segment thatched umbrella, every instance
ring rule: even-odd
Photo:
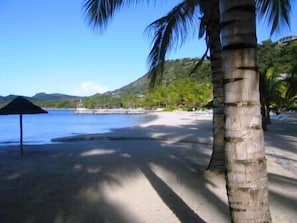
[[[23,97],[21,96],[17,96],[17,97],[5,106],[4,107],[0,109],[0,115],[5,115],[16,114],[20,115],[20,152],[22,156],[23,154],[23,132],[22,115],[25,114],[33,114],[48,113],[48,112],[37,106],[32,103]]]

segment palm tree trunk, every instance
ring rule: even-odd
[[[220,31],[219,22],[220,24],[219,0],[210,0],[208,1],[203,1],[204,6],[205,10],[204,12],[207,26],[206,36],[208,36],[210,52],[211,67],[213,90],[213,150],[211,158],[208,167],[209,170],[213,170],[221,172],[225,171],[225,164],[224,141],[224,100],[223,77],[221,52]]]
[[[226,170],[226,177],[228,198],[232,221],[233,222],[249,223],[254,222],[271,222],[271,218],[269,208],[267,178],[266,161],[265,157],[263,133],[261,122],[260,102],[259,91],[259,76],[257,70],[257,46],[255,16],[255,0],[249,0],[235,1],[233,0],[220,0],[222,47],[222,53],[224,77],[225,101],[225,136]]]

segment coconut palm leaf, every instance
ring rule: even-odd
[[[269,34],[272,34],[278,30],[285,24],[289,26],[290,22],[289,16],[291,9],[291,5],[290,0],[256,0],[257,11],[260,18],[264,18],[268,23],[271,27],[271,33]]]
[[[145,0],[141,1],[137,0],[84,0],[83,5],[83,9],[86,17],[89,22],[89,23],[94,29],[98,28],[101,32],[105,30],[116,12],[124,7],[129,6],[133,4],[137,4],[141,2],[156,2],[156,0]]]
[[[286,99],[290,101],[293,101],[297,99],[297,77],[293,75],[291,75],[291,76],[283,80],[285,81],[287,86],[287,90],[285,96]]]
[[[156,20],[149,25],[146,30],[149,34],[152,39],[152,48],[149,54],[148,59],[148,63],[150,68],[150,72],[151,84],[152,85],[161,80],[165,62],[165,57],[168,52],[174,48],[181,46],[188,37],[190,33],[195,33],[196,27],[198,26],[197,21],[199,21],[198,15],[201,15],[197,9],[198,3],[201,1],[185,0],[172,9],[168,14],[161,18]]]

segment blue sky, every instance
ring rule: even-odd
[[[82,96],[89,96],[98,92],[102,93],[108,90],[115,90],[135,80],[145,74],[148,68],[146,61],[150,46],[148,35],[144,31],[148,24],[165,13],[180,1],[176,0],[164,1],[164,3],[149,7],[145,4],[126,8],[118,13],[111,22],[105,32],[101,34],[93,30],[88,24],[84,17],[82,10],[82,0],[8,0],[10,1],[0,0],[0,95],[5,96],[11,94],[31,96],[39,92],[54,93],[61,93]],[[182,47],[173,51],[168,55],[168,59],[172,59],[188,57],[200,57],[205,49],[204,41],[191,38]],[[292,34],[297,34],[297,21],[296,17],[297,7],[296,2],[292,9],[291,30],[284,28],[277,35],[271,36],[274,41],[281,37]],[[260,24],[258,28],[258,42],[271,38],[265,24]]]

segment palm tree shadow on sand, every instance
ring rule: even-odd
[[[199,203],[209,201],[214,209],[222,215],[222,222],[229,222],[228,206],[207,188],[205,184],[210,184],[203,174],[203,170],[206,166],[210,157],[210,145],[188,142],[165,143],[156,139],[150,140],[147,136],[141,139],[133,139],[121,138],[117,140],[105,138],[98,141],[72,142],[40,146],[28,146],[25,160],[16,155],[16,147],[6,154],[6,159],[0,159],[3,170],[0,175],[0,189],[6,193],[1,193],[1,204],[0,221],[17,222],[95,222],[111,222],[134,223],[143,222],[142,217],[136,214],[139,207],[134,206],[135,210],[130,209],[125,204],[125,200],[139,195],[141,188],[136,191],[127,190],[131,192],[125,198],[117,197],[117,191],[123,191],[136,180],[145,178],[165,206],[173,213],[180,222],[209,222],[182,195],[175,187],[175,181],[170,182],[155,169],[153,165],[158,166],[171,173],[180,181],[182,187],[195,196],[204,198],[195,202]],[[175,127],[154,126],[153,128],[141,128],[144,133],[156,133],[157,129],[167,132],[174,139],[176,130],[180,135],[182,130]],[[184,141],[189,135],[179,138]],[[146,203],[144,207],[151,207]],[[194,124],[188,128],[194,128]]]

